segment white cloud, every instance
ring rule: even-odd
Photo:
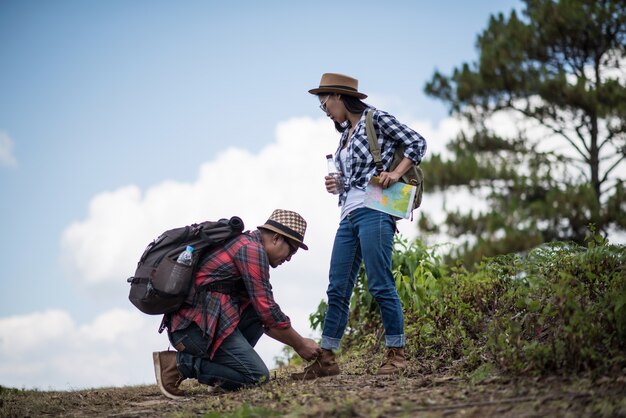
[[[127,186],[114,191],[99,194],[92,199],[87,219],[70,225],[62,235],[62,261],[69,279],[88,284],[118,281],[132,274],[138,257],[147,243],[165,229],[205,220],[238,215],[246,222],[247,228],[252,229],[264,221],[274,208],[292,209],[301,213],[310,224],[305,238],[312,250],[295,258],[291,264],[310,272],[307,277],[320,274],[325,278],[325,269],[338,219],[338,210],[335,197],[327,194],[323,185],[326,166],[324,155],[335,150],[337,136],[328,120],[301,118],[279,124],[276,134],[277,140],[254,155],[240,149],[228,149],[200,167],[197,179],[191,183],[163,182],[143,192],[136,186]],[[443,143],[453,128],[452,124],[443,121],[437,128],[420,121],[409,124],[422,132],[432,142]],[[412,229],[414,225],[407,221],[401,221]]]
[[[410,126],[422,135],[427,140],[427,154],[425,158],[427,159],[430,154],[439,154],[445,159],[451,158],[452,154],[446,149],[447,144],[458,135],[462,126],[466,125],[457,120],[452,118],[446,118],[439,121],[438,125],[434,127],[430,121],[416,121],[407,124]]]
[[[117,281],[132,274],[138,257],[150,240],[166,229],[195,222],[237,215],[244,220],[248,229],[253,229],[265,221],[274,208],[292,209],[301,213],[310,224],[305,238],[311,250],[298,255],[292,262],[304,270],[314,269],[320,263],[310,261],[327,255],[337,221],[336,198],[327,194],[322,183],[326,167],[324,155],[334,150],[337,138],[327,120],[293,119],[278,126],[276,142],[269,145],[255,155],[236,149],[227,150],[201,166],[196,180],[191,183],[163,182],[142,192],[135,186],[129,186],[95,196],[90,203],[89,214],[86,220],[73,223],[64,231],[62,239],[62,263],[69,278],[87,285]]]
[[[19,352],[25,352],[36,347],[39,344],[45,344],[49,341],[62,337],[66,332],[74,326],[72,319],[66,312],[58,310],[52,310],[45,312],[36,312],[28,315],[8,317],[0,319],[0,350],[5,353],[12,351]]]
[[[14,144],[12,139],[4,132],[0,132],[0,166],[13,167],[17,167],[17,160],[13,153],[13,148]]]
[[[274,208],[284,208],[299,211],[309,221],[305,239],[310,251],[300,251],[291,261],[272,271],[272,281],[276,300],[291,319],[295,329],[305,336],[318,337],[309,327],[308,318],[325,296],[331,247],[339,220],[335,197],[326,193],[323,183],[326,167],[324,155],[335,150],[338,136],[327,119],[294,118],[278,125],[275,140],[256,154],[230,148],[199,167],[197,179],[190,183],[165,181],[146,190],[130,185],[96,195],[91,199],[87,218],[69,225],[61,236],[62,260],[67,278],[86,289],[98,289],[98,295],[112,294],[116,303],[127,298],[128,288],[119,284],[134,272],[137,259],[150,240],[166,229],[199,221],[238,215],[244,220],[248,229],[253,229],[265,221]],[[150,352],[168,348],[167,336],[156,332],[160,318],[143,315],[129,305],[128,309],[115,309],[102,313],[88,324],[80,324],[64,311],[54,310],[17,317],[0,319],[0,384],[22,387],[69,389],[84,387],[152,383],[154,379]],[[444,142],[450,129],[449,123],[444,121],[437,127],[418,121],[407,123],[422,133],[430,141]],[[280,354],[283,344],[263,336],[256,349],[268,365],[272,366],[274,357]],[[400,233],[410,239],[417,235],[416,222],[399,221]]]
[[[161,318],[157,316],[147,316],[134,309],[113,309],[100,315],[88,324],[77,325],[67,312],[60,310],[50,310],[19,316],[0,318],[0,385],[7,387],[30,388],[45,390],[71,390],[84,388],[148,384],[154,383],[154,373],[151,353],[168,349],[169,343],[166,334],[157,334]],[[273,365],[274,357],[280,354],[283,345],[267,337],[263,337],[257,346],[257,351],[268,365]],[[302,309],[291,311],[294,327],[303,329],[309,313]]]
[[[75,323],[67,312],[60,310],[51,310],[0,319],[0,385],[16,387],[47,389],[72,389],[90,387],[113,386],[147,383],[153,374],[150,352],[167,349],[167,342],[156,332],[161,318],[145,316],[138,311],[118,309],[106,312],[94,319],[92,323],[80,326]]]

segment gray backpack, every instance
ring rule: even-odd
[[[244,223],[239,217],[233,216],[228,220],[208,221],[183,227],[176,228],[166,231],[149,244],[140,258],[134,275],[127,280],[130,284],[129,301],[142,312],[150,315],[165,314],[175,311],[185,302],[191,303],[195,294],[194,278],[199,262],[208,251],[221,245],[242,233],[244,228]],[[178,257],[189,244],[194,247],[191,266],[176,262]]]

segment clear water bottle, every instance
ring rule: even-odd
[[[192,260],[193,254],[194,249],[193,246],[187,246],[185,250],[181,253],[177,259],[177,262],[188,266],[192,264]]]
[[[336,190],[333,194],[341,194],[344,190],[344,184],[342,175],[338,171],[334,162],[332,154],[326,155],[328,170],[328,175],[335,179],[336,186]]]
[[[191,246],[187,246],[185,250],[179,255],[172,267],[169,280],[162,286],[164,286],[163,290],[165,293],[176,294],[180,291],[180,281],[187,277],[190,277],[193,268],[191,268],[194,248]]]

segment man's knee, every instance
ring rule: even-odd
[[[270,373],[268,369],[264,364],[261,365],[258,365],[258,370],[252,373],[252,384],[264,384],[268,382],[269,382],[270,377]]]

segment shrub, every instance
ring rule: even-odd
[[[626,250],[624,246],[610,244],[592,232],[585,247],[570,243],[544,244],[527,253],[486,258],[471,271],[460,266],[450,267],[443,264],[435,249],[428,248],[419,241],[411,242],[397,239],[393,256],[393,274],[405,314],[405,330],[408,353],[427,368],[450,368],[470,372],[480,367],[489,367],[513,373],[529,373],[592,371],[599,373],[626,366]],[[377,305],[367,290],[367,274],[362,268],[358,276],[350,306],[350,318],[342,346],[343,352],[353,352],[357,355],[380,351],[384,337]],[[311,326],[322,329],[327,302],[322,301],[317,311],[310,316]]]

